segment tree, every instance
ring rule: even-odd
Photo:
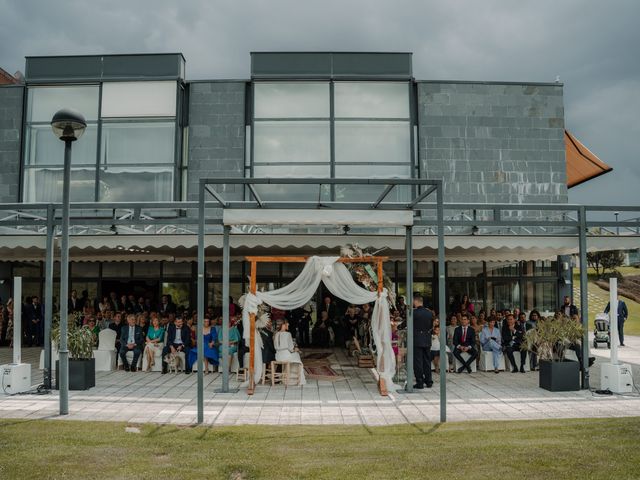
[[[587,253],[587,259],[588,265],[594,269],[598,278],[602,278],[605,274],[607,270],[611,271],[615,271],[616,268],[623,265],[624,261],[624,255],[622,251],[618,250],[613,250],[609,251],[603,251]]]

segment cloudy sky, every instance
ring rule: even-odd
[[[0,0],[0,66],[9,71],[24,70],[24,55],[156,52],[183,52],[187,60],[187,78],[247,78],[249,74],[249,51],[273,50],[413,51],[414,75],[419,79],[554,81],[558,75],[564,84],[566,127],[603,160],[613,166],[615,171],[570,190],[570,202],[594,204],[640,204],[640,29],[640,2],[633,0],[604,2],[593,0],[537,0],[533,1],[483,0],[396,0],[390,1],[234,0],[222,1],[204,0],[59,0],[52,2],[28,0]]]

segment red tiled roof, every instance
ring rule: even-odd
[[[611,167],[602,161],[578,140],[572,134],[565,130],[566,163],[568,188],[573,187],[606,173],[612,171]]]

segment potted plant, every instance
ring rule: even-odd
[[[79,322],[77,316],[71,315],[68,318],[68,325],[67,346],[69,353],[69,390],[86,390],[95,386],[95,360],[93,357],[93,333],[87,326],[79,326]],[[52,338],[56,345],[58,352],[60,347],[60,323],[58,318],[54,318],[54,325],[52,329]],[[59,389],[59,361],[56,361],[56,389]]]
[[[538,354],[539,366],[539,387],[552,391],[574,391],[579,390],[580,366],[577,361],[565,359],[565,352],[572,345],[579,344],[583,337],[584,329],[580,323],[566,316],[555,317],[550,317],[537,321],[536,327],[526,332],[522,349]]]

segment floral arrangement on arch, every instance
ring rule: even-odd
[[[345,263],[357,281],[370,291],[377,291],[378,287],[377,269],[374,264],[363,262]],[[353,258],[364,257],[372,257],[375,255],[368,250],[360,248],[357,243],[344,245],[340,250],[341,257]],[[388,295],[388,300],[391,307],[395,309],[395,300],[396,302],[395,290],[390,278],[383,274],[383,287],[387,289]]]

